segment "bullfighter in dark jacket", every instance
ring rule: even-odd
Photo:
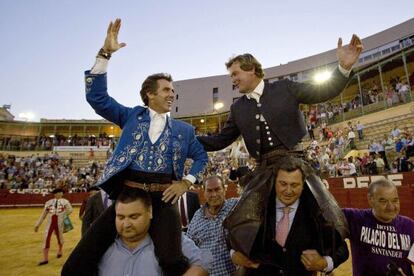
[[[307,132],[302,114],[299,108],[299,104],[313,104],[323,102],[340,94],[347,84],[353,64],[357,61],[363,47],[359,38],[354,34],[348,47],[342,47],[342,39],[338,41],[337,55],[339,63],[336,69],[332,73],[330,79],[323,83],[314,83],[308,82],[302,83],[291,81],[286,79],[273,82],[264,82],[264,72],[260,63],[250,54],[239,55],[229,60],[226,65],[233,83],[243,95],[230,108],[230,114],[221,132],[216,135],[197,137],[207,151],[215,151],[225,148],[233,142],[241,135],[251,156],[255,158],[260,165],[257,170],[244,178],[245,189],[238,204],[225,222],[225,226],[230,232],[230,242],[233,248],[249,256],[258,231],[264,220],[264,211],[272,185],[270,180],[272,167],[284,156],[301,153],[297,146]],[[346,222],[340,209],[330,193],[326,189],[318,177],[312,176],[307,182],[309,188],[319,205],[325,218],[333,223],[342,236],[346,236],[348,232]]]

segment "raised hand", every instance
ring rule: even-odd
[[[359,57],[359,56],[363,49],[363,47],[362,43],[360,39],[357,35],[353,34],[352,38],[348,46],[344,47],[342,45],[342,40],[340,37],[338,40],[337,52],[337,56],[339,63],[343,68],[350,71],[354,63],[355,64]]]
[[[103,50],[107,53],[111,54],[121,48],[126,46],[126,43],[118,43],[118,35],[121,25],[121,19],[117,18],[114,23],[111,21],[108,27],[107,31],[107,35],[104,43]]]

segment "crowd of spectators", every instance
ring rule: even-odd
[[[395,125],[389,133],[378,139],[370,140],[368,145],[367,152],[360,156],[344,158],[344,156],[349,150],[356,149],[355,143],[356,139],[364,140],[364,126],[358,121],[348,123],[347,127],[335,130],[324,124],[320,128],[319,140],[313,134],[312,140],[305,152],[305,157],[315,170],[319,172],[323,177],[353,176],[360,175],[373,175],[388,172],[394,173],[398,172],[411,171],[414,167],[411,160],[414,155],[414,142],[412,134],[406,126],[402,131]],[[55,153],[40,156],[39,154],[26,157],[9,156],[0,154],[0,188],[14,189],[37,188],[58,188],[83,190],[95,184],[103,168],[98,162],[91,160],[88,166],[77,168],[72,164],[72,160],[63,160]],[[209,162],[204,176],[215,175],[220,175],[226,180],[234,181],[254,168],[256,162],[249,157],[242,141],[238,141],[225,150],[209,153]],[[82,137],[75,137],[69,140],[61,137],[51,140],[40,137],[39,141],[50,141],[54,144],[63,145],[111,145],[112,140],[105,137],[100,137],[93,139]]]
[[[358,139],[363,139],[363,126],[358,121],[353,124],[349,124],[345,129],[332,130],[327,128],[323,130],[320,140],[313,140],[305,151],[306,158],[315,170],[325,177],[372,175],[390,172],[412,171],[413,167],[409,157],[414,156],[414,142],[411,132],[405,127],[402,131],[395,126],[391,132],[380,139],[371,140],[368,146],[368,151],[362,156],[343,158],[345,152],[352,148],[353,140]],[[102,164],[92,161],[85,167],[75,168],[70,160],[60,160],[59,155],[53,153],[42,155],[33,155],[26,157],[9,156],[0,154],[0,188],[13,189],[29,189],[44,188],[50,189],[59,188],[84,190],[95,184],[103,168]],[[226,180],[236,180],[240,177],[254,168],[255,164],[254,160],[250,158],[242,143],[240,141],[227,149],[210,154],[208,166],[205,172],[205,176],[212,175],[220,175]]]
[[[336,104],[328,102],[310,106],[308,111],[304,112],[304,116],[308,124],[308,128],[315,128],[320,125],[333,122],[335,116],[338,116],[351,110],[386,100],[386,106],[389,107],[402,103],[411,102],[410,87],[407,81],[403,81],[398,77],[392,77],[389,82],[385,84],[383,91],[381,86],[375,81],[361,88],[362,93],[357,95],[349,101]]]
[[[62,135],[43,136],[29,137],[31,138],[24,137],[10,136],[0,137],[0,150],[22,150],[26,151],[41,150],[53,150],[53,147],[58,146],[95,146],[99,147],[104,146],[108,146],[113,147],[115,142],[115,138],[107,136],[104,132],[98,136],[92,135],[86,136],[84,137],[76,135],[67,137]]]
[[[0,189],[48,189],[61,188],[68,191],[69,189],[83,191],[93,185],[96,181],[103,168],[102,164],[92,161],[85,167],[75,168],[72,163],[72,160],[68,160],[62,161],[57,153],[47,154],[42,156],[38,155],[33,155],[26,157],[17,157],[13,155],[8,155],[0,154]]]
[[[402,131],[395,125],[390,132],[377,139],[370,140],[366,149],[362,148],[365,152],[362,156],[360,154],[352,155],[346,158],[343,156],[350,150],[357,149],[356,144],[356,139],[363,140],[364,136],[363,130],[364,126],[358,121],[353,123],[349,122],[346,128],[336,130],[332,130],[327,127],[321,127],[320,140],[313,139],[306,151],[306,156],[313,168],[320,172],[323,176],[332,177],[342,176],[373,175],[385,173],[407,172],[413,170],[413,165],[410,161],[414,155],[414,142],[411,131],[406,126]]]

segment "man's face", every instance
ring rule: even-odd
[[[240,63],[238,62],[234,62],[228,69],[233,85],[234,85],[239,88],[239,92],[244,94],[250,92],[254,90],[258,84],[260,80],[255,74],[254,69],[253,69],[249,71],[243,71],[240,67]]]
[[[58,193],[54,193],[56,194],[54,195],[56,199],[61,199],[63,197],[63,193],[61,192],[56,192]]]
[[[209,206],[212,207],[218,207],[220,206],[224,203],[225,199],[225,191],[221,182],[219,179],[214,178],[209,180],[205,183],[205,188],[204,195]]]
[[[120,236],[122,240],[131,241],[138,241],[144,238],[148,231],[152,217],[152,209],[145,207],[141,200],[138,200],[128,203],[117,202],[115,208],[116,216],[116,220],[115,222],[117,231]]]
[[[400,204],[397,189],[394,187],[377,187],[374,191],[373,195],[368,197],[368,201],[373,210],[374,216],[380,221],[385,223],[389,223],[399,214],[400,208]]]
[[[175,94],[172,83],[166,80],[162,79],[158,80],[157,81],[158,90],[154,93],[147,93],[148,99],[148,103],[149,107],[158,113],[165,113],[170,111],[172,104],[174,100],[174,94]]]
[[[276,196],[284,205],[288,206],[294,203],[300,196],[303,190],[303,184],[302,173],[299,169],[294,171],[290,172],[282,170],[279,170],[277,175],[275,187],[276,191]]]

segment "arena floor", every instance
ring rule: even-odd
[[[14,209],[0,209],[0,276],[47,276],[60,275],[61,268],[70,252],[75,246],[80,237],[81,224],[78,215],[79,208],[74,208],[71,218],[74,228],[72,231],[64,234],[65,243],[63,249],[63,258],[59,259],[56,258],[57,244],[55,236],[52,237],[49,255],[49,264],[40,267],[36,265],[42,258],[41,246],[45,222],[43,223],[38,232],[34,233],[34,225],[41,213],[42,208],[16,208]],[[335,270],[335,276],[347,276],[352,275],[351,264],[350,259]]]

